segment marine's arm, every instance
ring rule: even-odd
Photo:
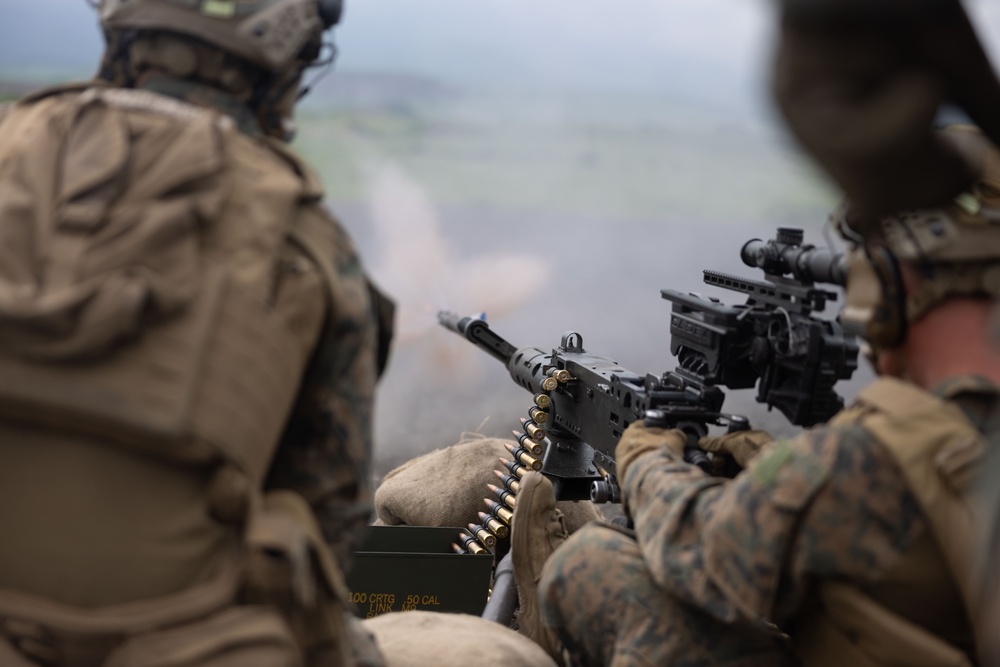
[[[372,513],[371,461],[373,396],[378,364],[378,327],[372,295],[353,246],[338,224],[330,227],[343,238],[336,243],[340,251],[332,264],[332,317],[328,318],[322,330],[268,478],[266,487],[291,489],[303,495],[314,509],[325,537],[342,567],[348,562]]]
[[[890,454],[869,439],[859,426],[817,428],[793,440],[778,442],[753,460],[747,470],[728,483],[708,477],[662,450],[641,456],[626,473],[623,489],[646,561],[659,585],[724,621],[783,622],[800,602],[814,577],[833,577],[859,581],[876,579],[899,558],[924,528],[924,522]]]

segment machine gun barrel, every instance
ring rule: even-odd
[[[463,336],[483,350],[506,365],[508,364],[516,351],[515,347],[491,330],[488,325],[482,317],[461,316],[448,311],[439,311],[438,316],[439,323],[446,328]]]

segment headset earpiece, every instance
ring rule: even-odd
[[[338,23],[341,19],[343,11],[343,0],[317,0],[318,11],[321,19],[324,25],[324,29],[329,29]]]
[[[881,295],[878,306],[873,309],[871,318],[867,324],[865,338],[876,348],[889,349],[899,346],[905,338],[907,329],[906,306],[906,291],[897,259],[890,250],[882,246],[866,246],[865,255],[877,278]]]

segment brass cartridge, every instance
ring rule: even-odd
[[[523,426],[527,434],[532,437],[535,441],[540,442],[546,438],[546,434],[545,430],[537,426],[535,422],[526,419]]]
[[[509,509],[501,505],[497,502],[489,499],[484,499],[484,501],[491,514],[496,518],[508,525],[510,524],[513,514]]]
[[[528,411],[529,418],[537,424],[541,425],[547,422],[549,414],[546,411],[538,407],[531,407]]]
[[[534,396],[534,404],[543,409],[546,409],[551,406],[552,402],[551,397],[547,394],[543,393],[539,393]]]
[[[544,453],[545,449],[544,445],[540,442],[536,441],[527,434],[516,430],[513,433],[519,445],[526,449],[534,455],[540,456]]]
[[[553,369],[555,368],[549,370],[549,375],[557,380],[558,383],[566,383],[572,379],[572,375],[567,370],[563,369]]]
[[[503,489],[491,484],[487,484],[488,488],[493,492],[502,503],[513,509],[516,504],[516,497],[511,493],[505,489]]]
[[[505,474],[500,471],[494,471],[503,484],[506,489],[515,494],[519,492],[520,484],[518,480],[509,474]]]
[[[476,540],[473,536],[469,535],[460,534],[459,538],[464,548],[470,553],[474,555],[486,554],[486,549],[480,544]]]
[[[523,478],[530,470],[517,462],[506,459],[500,458],[501,462],[510,473],[519,479]]]
[[[509,530],[507,526],[489,514],[479,511],[478,516],[482,524],[499,538],[503,539],[509,536]]]
[[[497,539],[496,536],[489,532],[481,525],[471,523],[468,524],[468,528],[473,535],[483,544],[487,547],[492,549],[496,544]]]

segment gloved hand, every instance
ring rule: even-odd
[[[787,10],[782,22],[781,40],[775,65],[773,87],[775,98],[793,134],[849,196],[855,229],[862,232],[884,214],[947,204],[974,181],[976,171],[931,129],[939,107],[946,97],[948,84],[914,44],[913,25],[886,25],[865,20],[810,20]]]
[[[635,422],[624,431],[615,451],[616,466],[618,479],[623,481],[627,469],[635,460],[645,453],[663,450],[667,450],[679,461],[683,461],[684,448],[687,442],[687,435],[679,429],[668,429],[646,426],[641,422]]]
[[[699,441],[699,447],[708,452],[731,456],[741,468],[745,468],[751,459],[757,455],[761,448],[775,440],[773,436],[764,430],[745,430],[714,437],[710,436],[702,437]]]

